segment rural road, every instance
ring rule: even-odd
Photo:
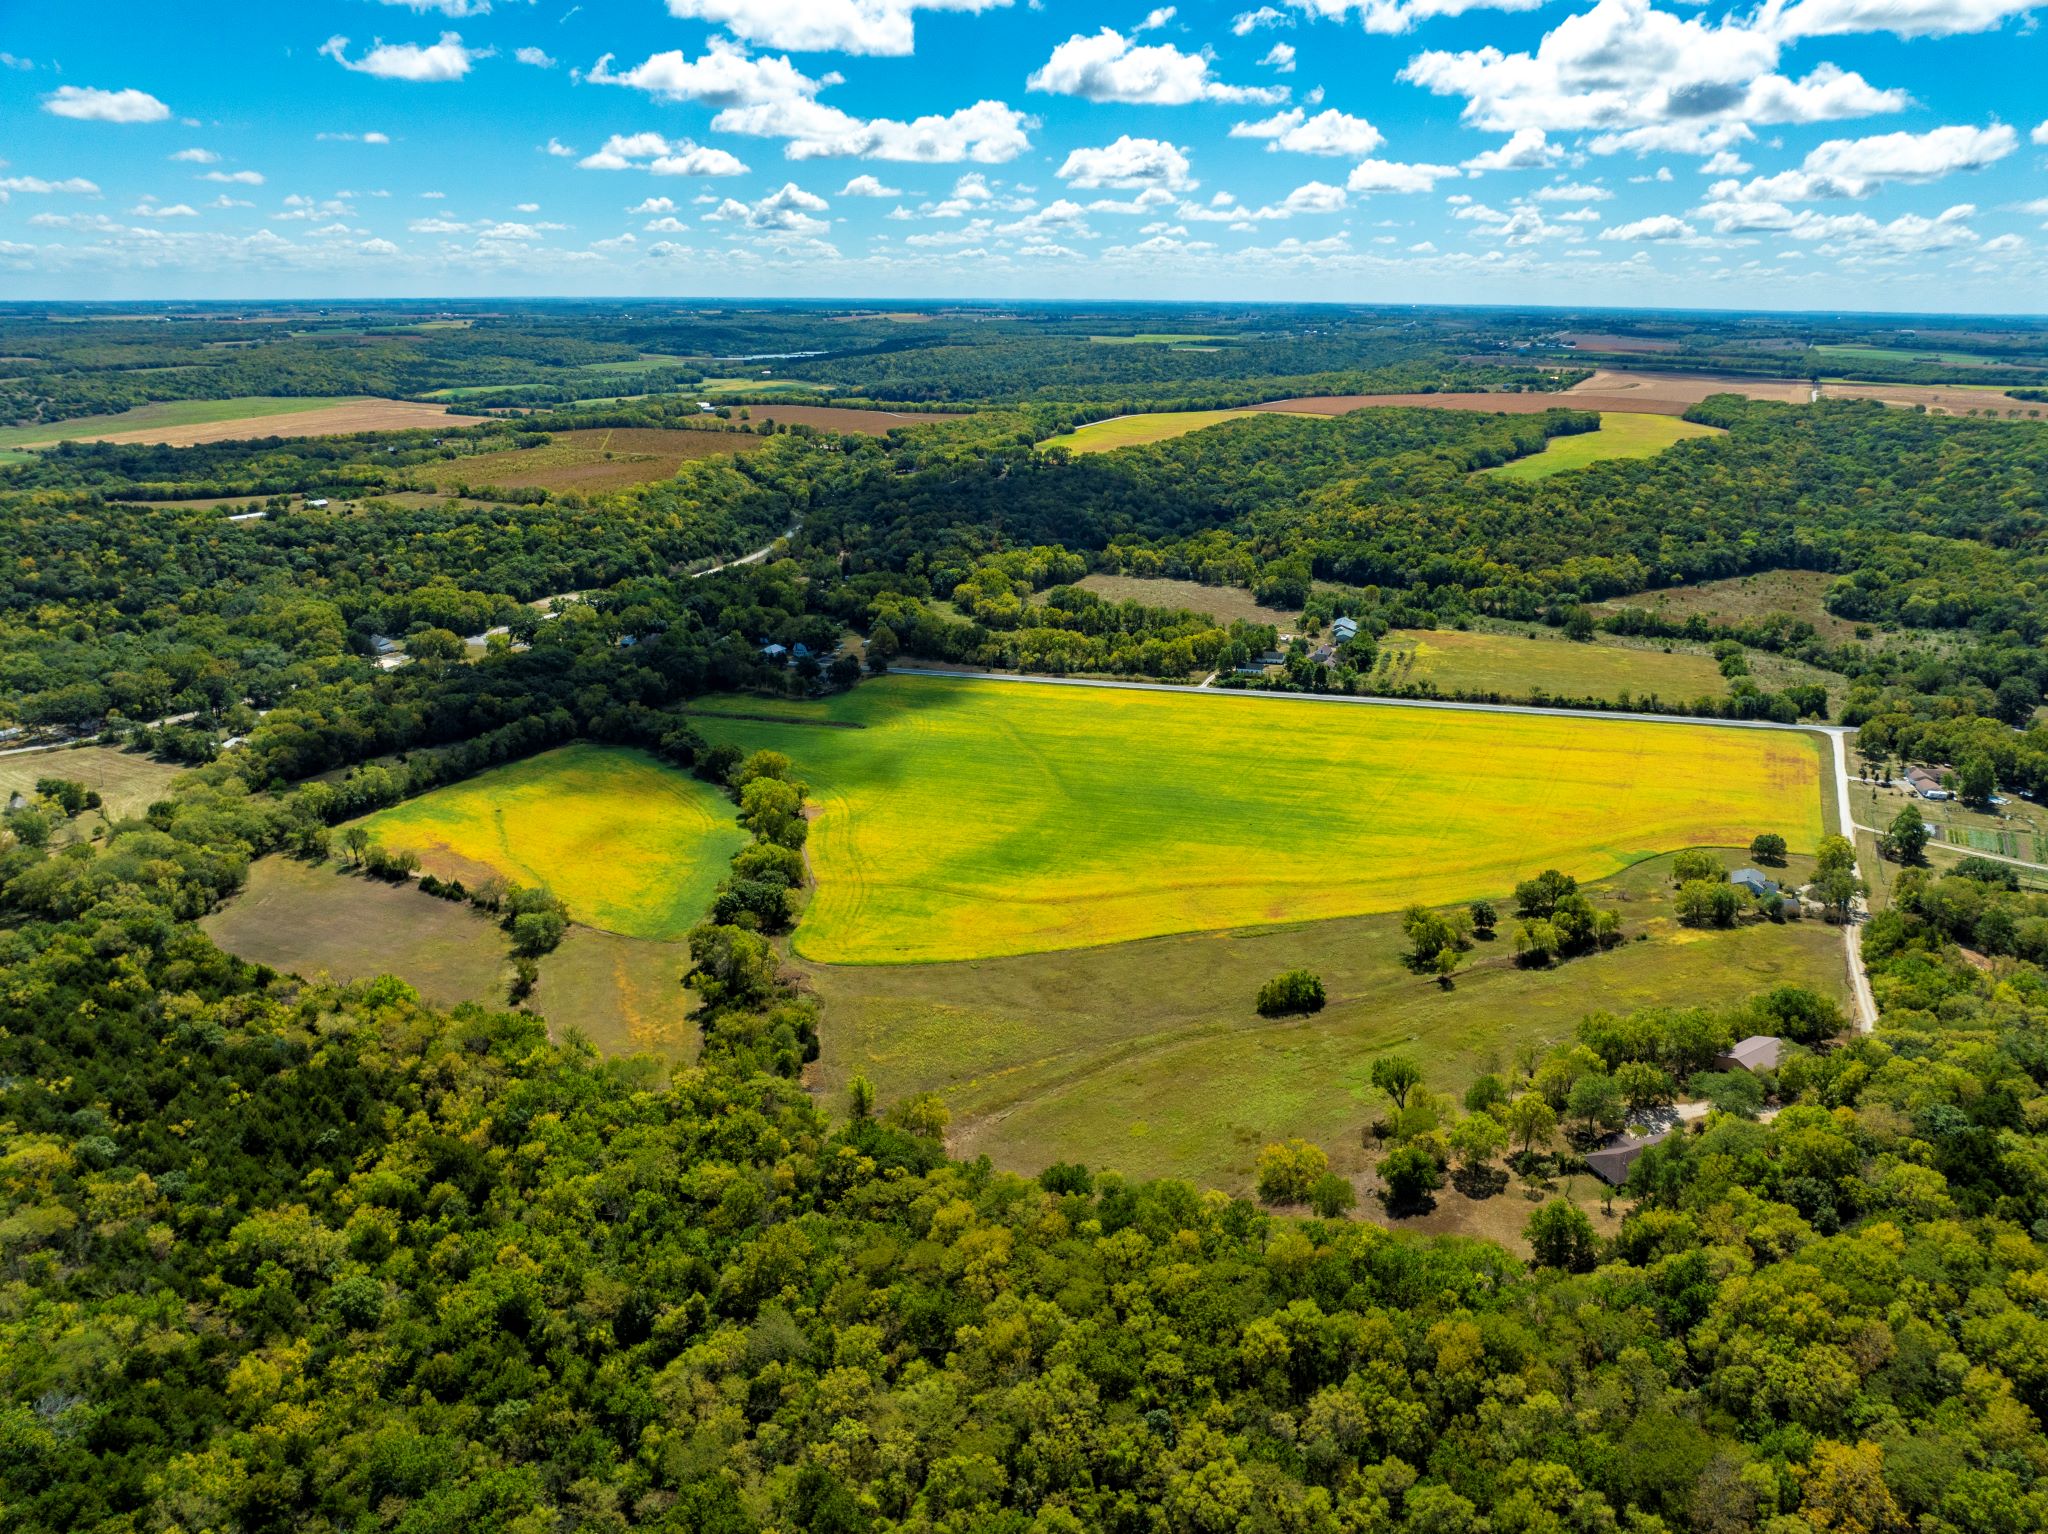
[[[1025,685],[1076,687],[1184,694],[1252,700],[1290,700],[1362,706],[1627,721],[1820,734],[1830,738],[1833,758],[1838,823],[1853,840],[1847,749],[1848,727],[1831,725],[1783,724],[1771,721],[1706,719],[1692,716],[1586,710],[1530,705],[1476,703],[1444,700],[1268,692],[1188,686],[1165,683],[892,667],[891,674],[946,678],[950,680],[984,680]],[[1864,1034],[1874,1031],[1879,1014],[1861,957],[1857,923],[1864,917],[1860,911],[1842,929],[1857,1026]]]
[[[793,524],[784,534],[748,554],[712,566],[692,574],[691,579],[704,578],[732,568],[761,562],[780,544],[795,536],[799,525]]]

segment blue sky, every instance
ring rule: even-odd
[[[525,294],[1298,299],[2031,312],[2048,305],[2048,45],[2037,25],[2048,0],[1773,0],[1737,7],[1637,0],[1288,0],[1158,7],[996,0],[217,0],[203,7],[81,0],[0,8],[0,297],[19,298],[283,297]]]

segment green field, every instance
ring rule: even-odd
[[[1519,480],[1540,479],[1605,460],[1654,456],[1683,439],[1719,435],[1718,429],[1666,415],[1623,412],[1601,412],[1601,427],[1597,432],[1551,437],[1544,451],[1481,472],[1495,477]]]
[[[579,743],[513,763],[375,813],[359,822],[384,846],[417,851],[424,870],[469,881],[494,874],[521,884],[548,886],[565,902],[573,921],[625,936],[675,941],[701,918],[743,839],[726,796],[707,785],[638,751]]]
[[[0,449],[121,432],[209,424],[222,421],[290,415],[354,402],[359,396],[285,398],[257,396],[218,400],[188,400],[153,403],[115,414],[80,418],[63,422],[0,428]]]
[[[1042,441],[1037,445],[1041,450],[1059,447],[1075,453],[1093,453],[1165,441],[1245,416],[1295,413],[1244,409],[1221,409],[1133,414],[1101,420]]]
[[[1898,363],[1945,367],[2028,366],[2034,364],[1978,353],[1950,350],[1934,351],[1855,344],[1823,344],[1812,349],[1828,361],[1851,365],[1859,363]]]
[[[963,959],[1095,945],[1174,933],[1365,914],[1496,891],[1548,866],[1595,878],[1657,853],[1691,845],[1743,845],[1760,829],[1781,831],[1796,849],[1812,848],[1821,832],[1821,742],[1817,736],[1702,726],[1351,705],[1229,693],[1154,692],[896,676],[868,683],[820,704],[777,703],[777,713],[859,725],[851,730],[693,715],[708,739],[789,753],[820,805],[809,849],[818,889],[793,939],[797,953],[826,962],[879,963]]]
[[[1138,333],[1130,335],[1092,335],[1088,338],[1093,344],[1108,345],[1163,345],[1196,344],[1232,340],[1232,336],[1216,334],[1178,333]]]
[[[1374,684],[1391,686],[1427,682],[1446,692],[1497,693],[1510,698],[1550,697],[1616,699],[1626,692],[1632,699],[1658,698],[1668,702],[1726,695],[1728,683],[1714,660],[1706,654],[1626,643],[1602,636],[1590,642],[1573,642],[1556,631],[1537,630],[1530,634],[1447,630],[1392,630],[1379,642]]]
[[[1590,889],[1595,902],[1621,914],[1628,942],[1541,972],[1513,967],[1507,938],[1476,946],[1450,992],[1405,969],[1398,917],[1386,915],[1196,935],[966,964],[805,967],[824,1007],[816,1087],[835,1095],[854,1073],[867,1075],[885,1102],[937,1090],[952,1111],[955,1154],[987,1154],[1002,1168],[1032,1173],[1059,1159],[1113,1167],[1133,1177],[1176,1176],[1235,1192],[1246,1191],[1258,1147],[1297,1134],[1321,1144],[1345,1173],[1365,1165],[1358,1129],[1384,1106],[1368,1075],[1380,1052],[1402,1047],[1422,1061],[1431,1087],[1455,1093],[1525,1042],[1563,1042],[1585,1013],[1735,1000],[1790,982],[1845,999],[1846,973],[1839,929],[1813,922],[1696,932],[1673,923],[1669,857],[1657,857]],[[1260,1019],[1251,1002],[1262,980],[1296,966],[1322,975],[1331,1003],[1312,1019]],[[1796,858],[1786,877],[1805,878],[1808,860]],[[1506,887],[1489,891],[1507,912]]]

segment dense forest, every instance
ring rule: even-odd
[[[1991,860],[1905,869],[1861,939],[1882,1019],[1870,1035],[1797,986],[1582,1022],[1555,1050],[1516,1056],[1455,1100],[1422,1050],[1359,1115],[1414,1183],[1563,1163],[1626,1111],[1688,1089],[1718,1110],[1635,1163],[1608,1238],[1567,1203],[1531,1203],[1527,1261],[1491,1243],[1388,1232],[1324,1195],[1307,1147],[1275,1147],[1257,1200],[1071,1164],[1030,1179],[947,1157],[942,1103],[811,1096],[819,1004],[776,957],[802,792],[778,842],[766,816],[689,950],[702,1050],[692,1067],[599,1056],[525,1010],[433,1009],[400,980],[315,985],[230,958],[197,927],[263,856],[319,856],[344,818],[577,737],[640,746],[721,785],[775,774],[702,749],[688,705],[709,692],[818,693],[904,657],[1178,678],[1276,645],[1281,621],[1353,618],[1363,650],[1389,630],[1510,618],[1790,657],[1837,678],[1813,697],[1736,690],[1757,717],[1824,714],[1858,727],[1864,757],[1981,765],[1991,783],[2048,794],[2043,530],[2048,428],[1835,402],[1792,408],[1719,396],[1691,412],[1716,435],[1528,483],[1478,474],[1594,425],[1589,415],[1380,410],[1320,421],[1260,415],[1150,446],[1079,457],[1040,445],[1065,426],[1140,402],[1540,382],[1519,345],[1602,317],[1302,310],[693,310],[667,304],[0,312],[7,354],[37,360],[0,391],[17,423],[176,398],[526,386],[591,403],[461,430],[154,447],[75,443],[0,469],[0,720],[10,731],[129,742],[192,767],[143,812],[83,835],[84,790],[53,774],[0,821],[0,1517],[8,1530],[617,1529],[1187,1534],[2028,1534],[2048,1521],[2048,900]],[[984,407],[871,435],[800,429],[623,490],[442,494],[419,472],[591,423],[679,426],[698,409],[685,384],[761,355],[807,351],[807,376],[865,396]],[[1676,620],[1609,598],[1779,569],[1822,573],[1831,638],[1807,614]],[[1089,573],[1160,575],[1246,588],[1273,622],[1231,621],[1082,590]],[[1604,943],[1585,902],[1533,880],[1524,916],[1570,942]],[[1796,1044],[1765,1084],[1710,1068],[1716,1052],[1751,1031]],[[571,394],[590,368],[662,357],[649,400]],[[1215,352],[1091,340],[1165,328],[1222,337]],[[1734,343],[1722,323],[1658,316],[1697,349]],[[1298,657],[1273,685],[1338,685]],[[698,580],[710,562],[767,547],[767,558]]]

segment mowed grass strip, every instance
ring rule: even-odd
[[[545,885],[562,898],[573,921],[626,936],[675,941],[704,915],[732,856],[745,840],[724,794],[638,751],[578,743],[484,773],[365,817],[359,823],[386,847],[416,851],[425,870],[471,883],[492,873],[523,885]]]
[[[1498,478],[1524,480],[1545,478],[1555,474],[1583,468],[1600,461],[1654,456],[1680,441],[1698,437],[1720,435],[1720,430],[1671,415],[1602,411],[1599,431],[1551,438],[1544,451],[1481,472]]]
[[[821,806],[808,847],[818,889],[792,941],[801,956],[827,962],[866,963],[967,959],[1113,943],[1157,935],[1365,914],[1495,892],[1545,867],[1597,878],[1654,853],[1695,845],[1743,846],[1758,830],[1777,829],[1800,851],[1820,837],[1822,741],[1810,735],[1701,726],[1345,705],[1211,692],[1178,694],[897,676],[866,683],[821,704],[777,704],[780,710],[868,726],[858,731],[697,715],[707,739],[788,752]]]
[[[1429,682],[1446,692],[1493,693],[1522,699],[1542,693],[1552,697],[1617,699],[1625,692],[1633,699],[1658,698],[1675,701],[1726,695],[1728,684],[1715,661],[1705,654],[1626,644],[1602,638],[1591,642],[1574,642],[1554,633],[1533,636],[1457,630],[1392,630],[1379,642],[1380,678],[1395,683]]]

